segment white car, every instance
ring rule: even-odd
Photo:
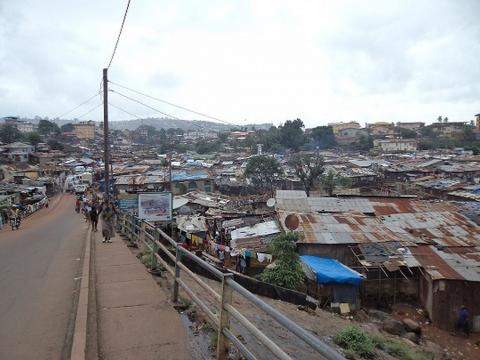
[[[74,190],[76,195],[77,194],[82,194],[87,190],[87,186],[82,184],[78,184],[80,185],[75,185]]]

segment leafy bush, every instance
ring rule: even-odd
[[[287,233],[275,237],[270,244],[270,248],[276,259],[274,268],[270,269],[265,269],[260,276],[260,280],[291,289],[299,289],[304,283],[304,275],[296,249],[296,242],[299,238],[298,233]]]
[[[432,354],[423,352],[416,352],[403,342],[395,340],[388,340],[385,341],[383,350],[387,353],[401,360],[429,360],[434,358]]]
[[[379,349],[400,360],[433,360],[433,354],[424,352],[417,352],[401,341],[397,340],[387,339],[378,334],[373,334],[371,335],[364,332],[357,326],[350,326],[339,332],[333,339],[335,343],[345,349],[345,356],[349,359],[356,359],[359,357],[365,359],[371,359],[375,358],[375,349]]]
[[[375,354],[375,347],[373,342],[366,333],[362,331],[359,327],[355,326],[349,326],[342,330],[335,336],[333,340],[335,343],[348,351],[349,356],[356,355],[366,359],[373,359]]]

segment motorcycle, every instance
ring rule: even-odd
[[[10,219],[10,223],[12,231],[16,229],[18,230],[20,226],[20,218],[16,217]]]

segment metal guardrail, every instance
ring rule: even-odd
[[[217,360],[226,360],[228,353],[230,341],[244,357],[249,360],[259,359],[232,332],[230,328],[230,319],[234,318],[279,359],[286,360],[292,360],[290,356],[235,308],[232,303],[232,295],[235,291],[306,343],[312,349],[318,353],[320,358],[331,360],[345,360],[345,358],[330,346],[311,334],[277,310],[243,287],[233,279],[233,274],[222,272],[204,260],[178,245],[173,239],[160,229],[129,214],[122,213],[119,217],[118,226],[121,232],[134,242],[141,242],[151,250],[155,257],[174,278],[172,301],[177,303],[180,286],[188,295],[205,313],[217,331]],[[197,275],[182,263],[182,258],[187,258],[193,261],[221,281],[221,293],[218,293]],[[181,272],[188,274],[196,283],[210,294],[219,304],[218,315],[211,310],[207,305],[181,278]],[[159,249],[175,264],[174,268],[158,254]],[[171,245],[173,249],[168,249],[160,240],[161,238]],[[171,251],[175,250],[175,256]]]

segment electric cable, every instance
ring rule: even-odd
[[[131,0],[128,0],[126,8],[121,25],[117,38],[111,57],[107,67],[107,69],[109,69],[113,61],[120,39],[123,29],[126,19],[130,4]]]
[[[60,119],[64,116],[72,112],[77,109],[86,104],[92,100],[101,93],[100,92],[100,91],[94,95],[90,97],[86,100],[82,102],[81,103],[70,110],[58,116],[56,117]]]
[[[128,96],[115,90],[110,88],[109,91],[110,91],[119,95],[129,100],[137,103],[146,107],[163,115],[167,117],[168,118],[181,121],[186,121],[188,120],[181,119],[175,116],[168,114],[149,105],[142,102],[141,101],[134,98]],[[196,121],[191,121],[190,123],[199,128],[203,130],[205,129],[205,127],[196,123]],[[140,118],[140,120],[144,120],[142,119]],[[133,117],[133,114],[129,114],[132,115]]]
[[[89,114],[104,104],[102,103],[101,103],[97,105],[88,111],[78,117],[78,119],[80,119],[85,116]]]
[[[143,120],[143,119],[136,115],[129,112],[130,111],[125,110],[122,108],[113,104],[110,102],[108,102],[108,105],[127,114],[134,117],[139,120]]]
[[[179,118],[161,111],[153,107],[138,100],[128,96],[113,89],[110,89],[108,90],[119,95],[125,98],[142,105],[165,116],[166,116],[169,118],[177,120],[182,120]]]
[[[119,87],[130,91],[149,98],[166,104],[198,115],[214,120],[230,125],[234,126],[238,126],[229,122],[213,116],[200,112],[196,111],[180,105],[175,104],[165,100],[161,99],[133,89],[109,80],[110,83]]]

